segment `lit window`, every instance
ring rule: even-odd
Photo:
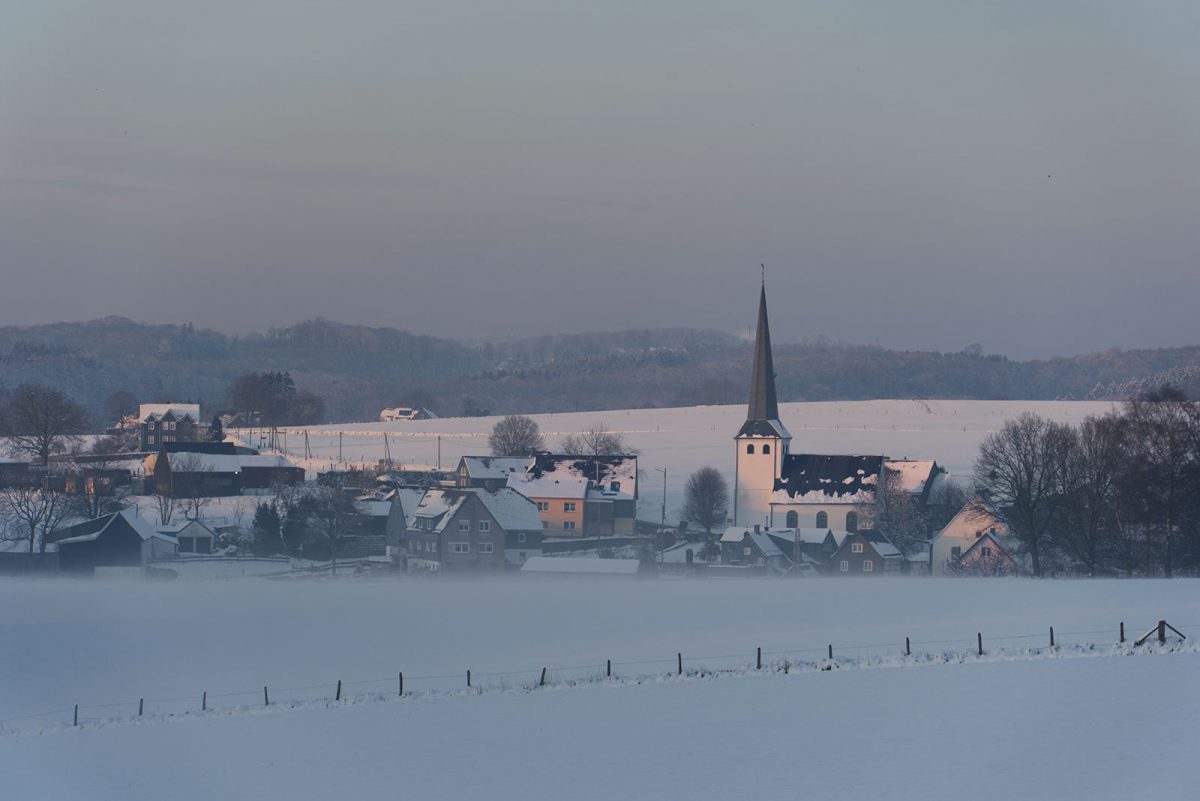
[[[153,435],[149,435],[148,434],[147,439],[148,444],[154,444],[155,442],[155,436]]]
[[[849,572],[849,560],[840,560],[840,572]]]
[[[863,572],[873,572],[873,560],[864,560],[862,567]]]

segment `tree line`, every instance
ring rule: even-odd
[[[1034,576],[1066,572],[1090,575],[1195,575],[1200,573],[1200,404],[1174,389],[1163,388],[1128,401],[1121,408],[1103,416],[1090,417],[1078,426],[1069,426],[1029,412],[1009,422],[982,442],[973,477],[981,513],[998,517],[1027,556]]]

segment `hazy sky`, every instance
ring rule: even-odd
[[[149,321],[189,321],[240,333],[317,316],[471,338],[674,325],[750,330],[760,261],[767,262],[775,340],[825,335],[839,340],[955,350],[971,342],[1017,356],[1200,342],[1200,3],[1182,2],[1017,1],[799,2],[448,0],[356,3],[3,0],[0,55],[0,324],[22,324],[118,314]]]

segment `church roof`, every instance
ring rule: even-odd
[[[784,458],[770,502],[781,504],[810,503],[833,503],[856,504],[873,502],[880,475],[883,469],[884,457],[872,455],[844,455],[788,454]]]

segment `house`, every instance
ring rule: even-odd
[[[59,567],[62,572],[83,575],[143,573],[151,561],[176,555],[178,543],[174,537],[159,532],[133,510],[124,510],[60,529],[52,535],[58,551]]]
[[[406,516],[402,505],[393,498],[379,499],[371,497],[355,499],[354,506],[359,516],[354,530],[339,549],[339,553],[349,558],[364,558],[375,556],[392,555],[392,543],[397,545],[402,541],[406,525]]]
[[[986,532],[957,559],[945,566],[948,574],[968,576],[1012,576],[1021,573],[1021,564],[1001,539],[990,530]]]
[[[512,489],[502,488],[492,492],[485,491],[477,494],[503,532],[505,562],[510,566],[521,566],[530,558],[541,556],[544,531],[542,521],[534,502]]]
[[[542,453],[533,457],[524,474],[509,473],[508,485],[536,503],[547,537],[563,537],[633,536],[636,532],[636,502],[638,498],[637,456],[630,454],[595,456]]]
[[[488,506],[479,496],[487,491],[476,489],[445,488],[427,490],[406,519],[405,550],[408,571],[422,572],[501,571],[505,566],[505,535],[498,521]]]
[[[877,492],[883,479],[885,458],[881,456],[852,455],[786,454],[770,498],[770,525],[781,525],[786,528],[840,529],[851,532],[857,531],[861,521],[868,520],[878,501]]]
[[[185,520],[180,522],[164,525],[159,525],[155,527],[158,533],[174,538],[178,543],[178,554],[209,554],[213,553],[217,535],[215,531],[203,523],[197,520]]]
[[[294,464],[285,457],[277,454],[237,454],[240,468],[240,486],[242,490],[263,489],[270,489],[282,486],[294,486],[304,483],[306,476],[305,469]]]
[[[199,404],[187,403],[170,403],[168,404],[143,404],[139,406],[138,418],[140,447],[141,451],[155,451],[163,442],[189,442],[201,438],[201,421]]]
[[[786,556],[769,534],[756,525],[752,528],[732,527],[726,529],[719,541],[722,565],[764,566],[775,572],[781,572],[791,565],[791,559]]]
[[[390,556],[395,560],[402,560],[406,556],[405,547],[405,540],[408,522],[427,489],[414,487],[398,487],[385,492],[381,499],[392,503],[392,508],[388,515],[398,515],[400,525],[398,530],[391,526],[386,527],[386,555]]]
[[[436,418],[436,415],[429,410],[424,408],[402,406],[383,409],[379,414],[379,421],[384,422],[407,421],[430,419]]]
[[[143,465],[148,484],[156,494],[182,497],[190,495],[215,496],[239,495],[241,491],[241,461],[233,443],[195,442],[169,442],[160,444],[158,452],[145,458]]]
[[[785,555],[794,563],[810,563],[817,572],[825,573],[829,572],[833,556],[841,546],[850,533],[845,531],[835,531],[831,529],[800,528],[798,529],[769,529],[765,531]]]
[[[903,571],[904,556],[881,532],[868,529],[849,534],[831,560],[834,567],[832,575],[898,575]]]
[[[931,546],[930,567],[932,575],[956,575],[961,573],[957,562],[987,535],[1011,558],[1017,551],[1016,544],[1011,539],[1008,531],[994,507],[984,499],[976,497],[966,503],[932,540]],[[983,551],[978,551],[974,559],[991,559],[992,555],[990,549],[985,557]]]
[[[634,578],[638,576],[642,567],[639,559],[610,559],[583,557],[560,557],[538,556],[529,558],[521,568],[521,575],[586,577],[607,578]]]
[[[533,463],[533,457],[464,456],[460,460],[455,473],[455,483],[460,488],[480,488],[492,490],[507,486],[510,476],[524,476]]]

